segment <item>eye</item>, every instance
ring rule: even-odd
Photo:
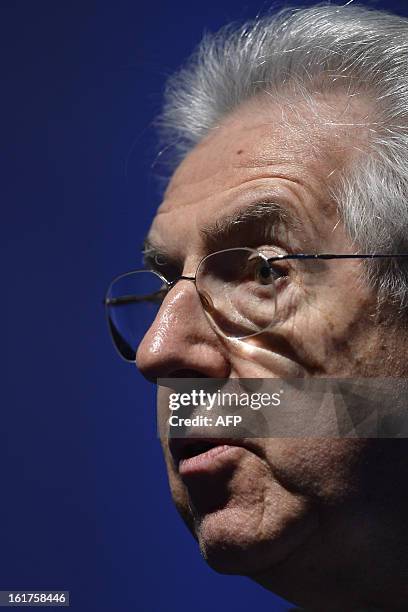
[[[153,253],[145,252],[144,255],[143,262],[146,269],[159,272],[161,275],[169,281],[173,281],[175,279],[180,276],[181,272],[178,265],[163,254],[159,253]]]
[[[165,257],[161,254],[156,254],[154,257],[154,264],[158,267],[162,267],[168,265],[168,263]]]
[[[268,284],[268,279],[276,281],[283,278],[288,278],[292,269],[289,261],[280,259],[280,257],[287,255],[287,251],[279,248],[264,247],[259,249],[258,252],[261,256],[259,259],[259,268],[258,277],[264,284]]]
[[[260,284],[265,285],[269,285],[273,283],[276,277],[275,276],[274,271],[266,260],[260,259],[257,262],[255,269],[255,278]]]
[[[288,270],[285,268],[283,263],[278,261],[274,262],[268,262],[267,257],[261,257],[258,255],[250,260],[252,259],[252,268],[254,279],[260,284],[265,285],[269,285],[281,278],[288,277]],[[273,256],[277,256],[275,252]]]

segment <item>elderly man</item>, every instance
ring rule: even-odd
[[[406,378],[406,333],[408,222],[408,20],[354,6],[318,6],[261,18],[238,29],[227,28],[204,40],[190,62],[170,81],[160,127],[179,164],[170,181],[146,241],[146,270],[123,275],[112,283],[106,300],[112,336],[120,353],[152,381],[161,378]],[[185,454],[165,438],[163,444],[174,502],[193,532],[208,563],[219,572],[245,574],[274,592],[312,611],[408,610],[408,468],[406,440],[384,440],[354,437],[320,438],[287,437],[213,441]],[[137,309],[152,307],[150,321]]]

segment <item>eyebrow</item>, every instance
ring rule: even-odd
[[[269,238],[273,237],[274,231],[283,226],[288,230],[299,232],[304,226],[304,222],[291,210],[286,206],[275,202],[261,201],[257,201],[238,210],[227,216],[205,225],[199,230],[205,249],[209,252],[216,250],[222,245],[226,248],[230,246],[251,246],[246,244],[249,240],[251,234],[256,234],[259,239],[260,232],[264,235],[269,234]],[[143,244],[142,250],[144,263],[153,267],[157,266],[156,258],[161,257],[169,262],[180,263],[166,252],[166,248],[158,245],[147,236]],[[240,244],[244,241],[246,245]]]
[[[230,244],[240,240],[243,234],[247,234],[253,230],[260,230],[267,234],[268,230],[273,236],[273,230],[283,226],[288,230],[299,231],[303,225],[299,217],[293,212],[281,204],[274,202],[258,201],[229,215],[204,226],[200,230],[200,234],[207,249],[217,248],[221,244]]]

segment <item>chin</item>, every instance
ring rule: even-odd
[[[281,517],[275,516],[265,520],[269,513],[262,508],[256,506],[250,509],[237,507],[222,509],[195,520],[195,533],[203,556],[207,563],[217,572],[227,574],[253,575],[270,570],[276,564],[282,561],[302,544],[314,528],[315,524],[312,516],[298,516],[289,518],[283,511]]]
[[[172,466],[168,464],[172,493],[180,512],[188,525],[193,526],[193,532],[199,543],[202,554],[212,568],[221,573],[251,575],[263,572],[280,562],[300,546],[315,528],[317,523],[314,508],[306,497],[289,491],[275,478],[269,465],[255,454],[243,448],[219,455],[217,462],[199,472],[191,473],[182,480]]]
[[[230,519],[229,513],[221,511],[214,516],[205,517],[195,529],[196,534],[202,555],[210,567],[219,573],[230,574],[250,575],[263,571],[273,563],[273,542],[257,541],[256,533],[248,534],[248,525],[241,526],[237,520]]]

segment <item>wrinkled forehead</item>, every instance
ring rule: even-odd
[[[355,133],[351,141],[350,130],[340,126],[339,117],[344,122],[346,100],[341,104],[327,99],[315,101],[314,112],[307,114],[307,108],[299,104],[272,104],[258,100],[248,103],[230,115],[211,131],[209,135],[189,153],[173,175],[153,223],[149,238],[157,242],[172,240],[171,232],[177,242],[184,235],[190,242],[198,239],[199,227],[230,214],[236,208],[242,208],[254,198],[278,201],[295,209],[298,217],[311,226],[327,221],[328,217],[336,216],[337,212],[328,195],[330,186],[351,155],[361,151],[361,145],[352,147],[358,140]],[[357,114],[357,108],[348,108],[349,119]]]

